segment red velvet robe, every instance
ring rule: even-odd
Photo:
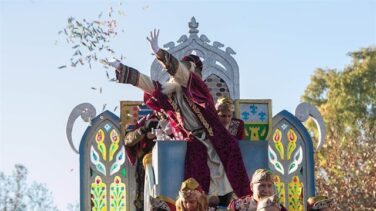
[[[231,135],[221,123],[217,114],[212,97],[206,85],[199,76],[192,72],[189,76],[187,87],[182,87],[184,98],[194,114],[200,122],[218,155],[224,167],[227,176],[235,194],[239,197],[241,197],[251,193],[249,185],[250,182],[243,162],[239,146],[236,139]],[[185,162],[185,179],[192,177],[198,181],[206,193],[209,193],[210,179],[210,171],[207,162],[207,148],[185,129],[183,125],[184,111],[181,111],[171,94],[167,95],[162,93],[162,87],[160,83],[154,81],[154,85],[155,91],[151,94],[145,93],[144,98],[145,104],[151,108],[158,111],[162,109],[168,114],[171,122],[171,126],[175,127],[175,130],[180,131],[188,141]]]

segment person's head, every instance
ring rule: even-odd
[[[260,199],[257,206],[257,211],[279,211],[281,210],[281,206],[278,201],[278,197],[275,195],[267,197],[265,197]]]
[[[264,197],[272,196],[274,192],[274,187],[273,178],[272,180],[273,175],[271,171],[266,169],[257,169],[253,175],[252,177],[251,184],[251,189],[253,192],[253,198],[257,201]]]
[[[219,205],[220,201],[219,197],[215,195],[213,195],[209,197],[208,202],[208,206],[211,208],[215,208]]]
[[[189,178],[182,183],[179,193],[179,197],[177,201],[176,202],[176,210],[179,211],[206,211],[208,208],[208,203],[207,198],[198,182],[193,178]]]
[[[313,197],[309,197],[307,201],[307,210],[310,211],[332,211],[333,209],[331,208],[333,201],[333,199],[329,199],[328,197],[324,196],[315,196]]]
[[[192,54],[188,54],[190,55],[185,56],[181,59],[182,61],[191,62],[195,65],[195,73],[197,73],[201,78],[202,76],[202,74],[203,64],[200,58],[200,57],[197,56]]]
[[[226,97],[219,97],[215,106],[220,120],[222,124],[226,126],[229,125],[233,116],[234,108],[233,102],[230,98]]]
[[[149,196],[149,208],[145,210],[156,211],[163,211],[172,210],[174,207],[175,206],[171,203],[167,201],[165,201],[159,197],[153,198],[155,197]]]

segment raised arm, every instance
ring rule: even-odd
[[[186,87],[187,85],[190,73],[190,68],[192,68],[192,66],[190,62],[184,62],[180,61],[172,55],[166,51],[160,48],[159,49],[158,42],[159,30],[154,29],[154,31],[150,32],[150,37],[147,37],[147,39],[150,43],[152,49],[157,58],[162,64],[169,74],[174,78],[176,82]]]
[[[116,60],[117,61],[112,61],[108,63],[110,65],[115,68],[116,68],[116,77],[119,83],[131,84],[141,89],[145,92],[149,94],[150,94],[155,90],[153,82],[150,78],[150,77],[145,75],[141,73],[137,70],[131,67],[125,65]]]

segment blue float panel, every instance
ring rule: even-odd
[[[267,152],[268,148],[268,142],[266,141],[239,141],[239,144],[242,155],[243,161],[247,171],[248,177],[249,175],[250,181],[253,174],[256,169],[263,168],[268,169],[268,156]]]
[[[185,157],[187,145],[186,141],[156,141],[156,144],[153,150],[152,161],[154,171],[155,179],[155,183],[157,186],[156,194],[161,196],[168,197],[173,200],[177,199],[178,194],[181,184],[184,179],[184,167]]]
[[[167,197],[173,200],[177,199],[179,189],[181,184],[184,179],[184,164],[187,145],[185,141],[156,141],[156,144],[153,150],[153,158],[152,160],[155,178],[156,190],[156,195]],[[255,170],[259,168],[268,168],[268,160],[267,153],[268,141],[239,141],[239,144],[244,162],[248,175],[250,178]]]

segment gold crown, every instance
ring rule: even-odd
[[[251,182],[252,184],[257,183],[261,181],[272,181],[272,177],[273,175],[271,171],[266,169],[257,169],[253,175],[252,178]]]
[[[182,184],[180,189],[181,191],[190,190],[195,190],[199,188],[200,186],[198,182],[193,178],[188,178],[190,179],[185,180]]]
[[[229,97],[225,96],[219,98],[218,97],[217,102],[215,106],[217,110],[227,110],[234,111],[234,107],[233,102]]]

